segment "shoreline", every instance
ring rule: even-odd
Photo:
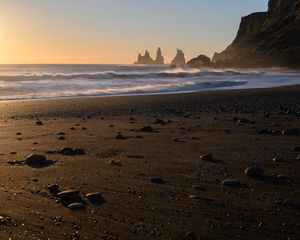
[[[190,111],[199,110],[217,112],[219,108],[225,108],[237,106],[242,111],[247,111],[246,106],[253,111],[262,111],[265,109],[272,108],[274,104],[290,106],[298,104],[299,102],[296,96],[288,96],[289,94],[300,95],[300,85],[267,88],[239,89],[227,90],[214,90],[190,92],[161,94],[114,96],[80,97],[69,98],[51,99],[14,100],[10,101],[0,101],[0,118],[15,116],[16,117],[25,117],[60,116],[61,114],[65,116],[71,116],[88,114],[101,115],[121,115],[128,114],[129,109],[138,114],[150,113],[148,114],[162,113],[166,111],[172,112],[172,106],[177,106],[180,111]],[[280,102],[280,97],[283,97],[285,102]],[[242,99],[243,94],[247,99]]]

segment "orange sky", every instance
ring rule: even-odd
[[[212,56],[214,52],[223,50],[234,38],[240,21],[240,17],[254,11],[265,10],[267,0],[245,0],[241,1],[231,0],[222,1],[216,0],[191,0],[187,1],[175,0],[96,0],[45,0],[41,1],[35,0],[0,0],[0,64],[40,63],[133,63],[139,52],[143,53],[147,48],[154,57],[157,47],[161,47],[167,62],[171,61],[176,52],[176,48],[183,49],[186,54],[186,58],[189,59],[203,53]]]

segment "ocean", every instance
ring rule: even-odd
[[[177,93],[212,90],[262,88],[284,86],[300,84],[300,71],[276,68],[268,69],[194,69],[186,67],[176,68],[172,68],[169,66],[150,66],[128,65],[0,65],[0,101],[15,100],[38,99],[83,97],[102,96],[135,95],[144,94]]]

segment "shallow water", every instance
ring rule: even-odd
[[[300,84],[300,71],[275,68],[269,69],[203,69],[199,70],[186,67],[182,68],[172,68],[168,66],[148,66],[126,65],[0,65],[0,100],[44,99],[51,98],[64,98],[69,97],[92,96],[129,95],[146,94],[167,93],[186,92],[206,90],[262,88]]]

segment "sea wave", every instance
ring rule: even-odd
[[[216,76],[228,76],[251,75],[261,75],[261,72],[245,72],[230,70],[223,71],[213,70],[201,70],[189,68],[176,68],[164,71],[145,73],[122,73],[111,71],[107,72],[91,73],[82,73],[60,74],[37,74],[15,75],[0,75],[0,81],[23,81],[44,80],[55,79],[59,80],[62,79],[66,80],[71,79],[81,79],[100,80],[123,79],[146,79],[161,78],[159,79],[168,78],[188,78]]]

